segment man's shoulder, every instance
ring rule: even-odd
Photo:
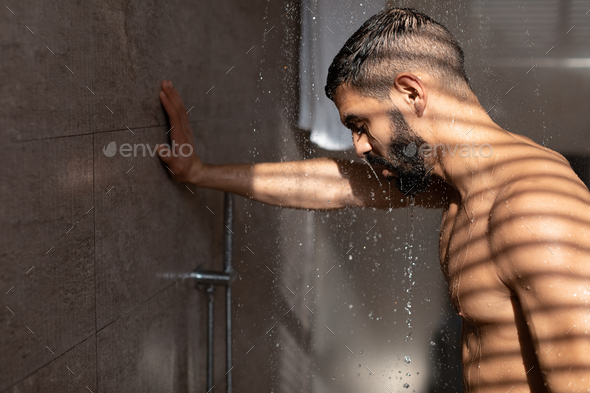
[[[550,150],[532,148],[525,150],[518,159],[511,159],[501,166],[503,174],[499,176],[500,182],[491,213],[492,217],[501,220],[511,216],[532,217],[536,215],[546,219],[559,212],[575,212],[580,209],[584,208],[588,211],[590,204],[590,194],[588,189],[574,172],[565,158],[559,153]]]
[[[493,251],[498,254],[530,253],[528,254],[551,252],[551,245],[565,244],[564,241],[585,244],[590,241],[590,194],[587,188],[573,172],[557,165],[553,167],[548,165],[537,168],[529,168],[513,176],[511,180],[505,183],[498,194],[490,213],[490,238]]]

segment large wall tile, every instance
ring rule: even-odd
[[[91,129],[92,94],[86,87],[93,89],[93,77],[92,52],[93,40],[90,8],[88,3],[68,0],[57,3],[40,3],[35,5],[18,2],[6,5],[15,13],[5,12],[0,13],[0,63],[1,67],[0,78],[0,142],[24,140],[89,133]]]
[[[204,352],[197,350],[204,347],[203,336],[205,321],[198,315],[204,315],[202,299],[190,281],[177,281],[155,295],[132,312],[122,317],[102,330],[97,334],[98,350],[98,387],[100,392],[152,392],[156,393],[167,392],[201,391],[204,385],[204,370],[201,355],[204,359]]]
[[[202,16],[208,13],[208,3],[197,3],[184,0],[168,1],[141,1],[137,0],[121,2],[97,0],[93,2],[92,9],[94,46],[92,54],[94,69],[93,79],[95,86],[95,110],[92,117],[94,131],[121,130],[127,126],[137,128],[165,124],[165,117],[158,98],[161,79],[172,79],[183,95],[188,110],[191,106],[204,110],[207,102],[205,94],[210,87],[208,82],[209,42],[207,32],[208,23],[202,20]],[[110,113],[106,105],[115,113]]]
[[[69,1],[58,4],[38,4],[34,7],[13,5],[14,16],[7,9],[0,14],[1,37],[0,42],[2,77],[0,100],[0,142],[25,140],[131,128],[138,128],[165,124],[165,118],[158,99],[161,79],[174,79],[185,96],[187,105],[206,109],[206,93],[209,88],[209,42],[207,23],[194,23],[209,12],[206,3],[197,4],[184,0],[174,2],[108,1],[81,2]]]
[[[0,168],[2,175],[0,198],[2,230],[0,238],[0,278],[4,306],[0,316],[0,374],[0,388],[5,388],[94,333],[95,329],[94,252],[94,220],[92,170],[92,135],[0,145]]]
[[[59,357],[47,365],[30,375],[7,391],[11,393],[36,393],[57,392],[64,393],[85,392],[98,392],[96,384],[97,379],[96,370],[96,337],[93,335]]]
[[[206,264],[210,259],[211,234],[210,229],[212,215],[206,207],[201,190],[172,182],[168,171],[161,163],[157,156],[150,157],[146,148],[146,156],[142,157],[142,147],[137,148],[137,157],[123,157],[118,153],[113,157],[106,157],[102,149],[113,141],[119,147],[124,143],[129,143],[133,146],[142,144],[153,149],[157,143],[163,143],[166,139],[166,127],[137,130],[134,135],[129,131],[95,134],[95,150],[96,254],[97,325],[99,329],[143,302],[155,293],[167,286],[173,280],[192,271],[198,264]]]

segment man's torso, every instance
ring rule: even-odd
[[[496,184],[495,190],[479,187],[479,192],[462,202],[458,196],[451,200],[444,213],[440,235],[440,251],[441,267],[449,288],[450,299],[454,309],[463,318],[461,344],[464,385],[469,393],[524,392],[547,393],[534,349],[517,297],[500,278],[496,262],[497,256],[493,254],[490,241],[493,230],[491,216],[496,209],[510,209],[510,201],[498,198],[504,188],[510,187],[509,180],[500,187]],[[543,152],[553,159],[561,157],[552,151]],[[508,171],[518,168],[516,163]],[[534,146],[530,149],[539,149]]]

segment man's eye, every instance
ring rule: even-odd
[[[364,132],[366,133],[368,130],[367,126],[364,124],[360,127],[359,127],[355,124],[351,124],[347,127],[354,133],[358,133],[356,134],[360,135]]]

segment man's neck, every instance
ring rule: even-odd
[[[433,121],[429,128],[432,142],[429,142],[433,148],[430,160],[434,165],[433,172],[442,178],[457,190],[463,201],[475,193],[492,186],[491,175],[499,157],[507,146],[517,141],[511,134],[504,130],[493,122],[481,107],[466,106],[450,112],[456,115]]]

